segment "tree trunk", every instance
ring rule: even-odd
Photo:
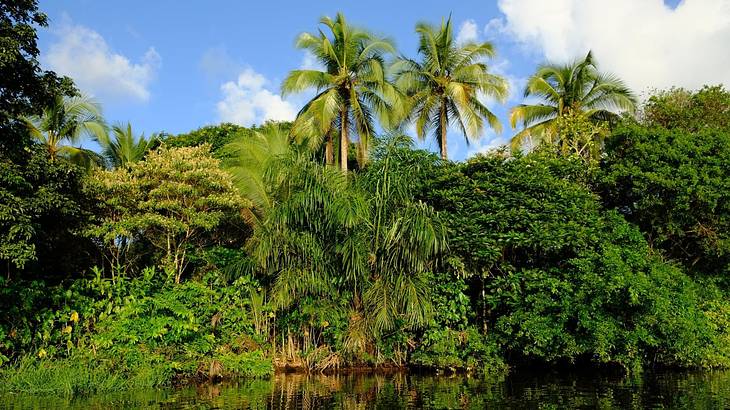
[[[441,156],[442,160],[448,160],[447,151],[447,119],[446,117],[447,113],[446,109],[446,105],[443,101],[441,104],[440,110],[439,127]]]
[[[325,147],[325,160],[327,165],[333,165],[334,163],[334,150],[332,130],[331,128],[327,133],[327,139]]]
[[[347,109],[340,110],[340,127],[341,125],[340,134],[340,167],[343,172],[348,172],[348,144],[349,146],[348,134]]]

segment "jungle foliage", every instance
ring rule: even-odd
[[[454,45],[449,21],[440,26],[418,25],[420,60],[386,59],[396,50],[390,42],[348,24],[343,15],[321,21],[327,30],[300,36],[298,45],[315,53],[324,70],[294,70],[284,83],[284,91],[319,90],[293,123],[269,123],[249,128],[231,124],[208,126],[182,135],[139,135],[130,124],[109,127],[93,100],[77,95],[68,82],[38,68],[33,24],[46,22],[33,0],[11,7],[1,1],[3,41],[13,46],[0,64],[1,74],[15,73],[18,84],[3,84],[0,112],[4,137],[0,149],[0,355],[0,384],[7,390],[75,394],[166,384],[177,380],[267,376],[277,369],[330,372],[343,367],[419,367],[475,372],[501,372],[515,364],[569,364],[617,366],[632,372],[648,366],[711,368],[730,367],[730,137],[727,118],[730,100],[722,86],[657,92],[632,116],[636,99],[618,78],[598,71],[591,55],[569,66],[545,65],[529,82],[526,94],[545,97],[542,106],[517,106],[513,118],[526,125],[516,138],[530,137],[536,144],[524,152],[499,149],[457,163],[447,160],[445,126],[457,123],[469,138],[497,120],[476,98],[476,90],[499,98],[507,92],[502,78],[492,74],[482,58],[494,55],[491,43]],[[441,155],[413,148],[413,139],[402,131],[413,120],[419,137],[432,130],[440,141]],[[82,152],[74,146],[83,133],[99,142],[103,152]]]

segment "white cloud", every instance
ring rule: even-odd
[[[324,70],[324,66],[320,63],[316,56],[309,51],[305,51],[302,61],[300,65],[300,69],[311,70]]]
[[[68,21],[58,29],[53,31],[57,38],[50,46],[44,61],[50,69],[73,78],[77,86],[84,92],[106,99],[133,99],[146,102],[150,96],[149,87],[161,64],[161,58],[154,48],[150,47],[139,62],[135,63],[123,55],[113,51],[102,36],[95,31],[81,25],[75,25]]]
[[[461,44],[478,41],[478,27],[475,21],[471,19],[464,21],[461,25],[456,38],[456,43]]]
[[[510,137],[503,134],[499,135],[496,135],[493,130],[488,130],[479,140],[472,140],[467,149],[466,157],[468,158],[478,154],[482,154],[505,147],[510,142]]]
[[[484,29],[484,33],[487,38],[491,38],[500,36],[504,34],[506,29],[504,19],[502,18],[492,18],[486,25]]]
[[[246,68],[238,76],[237,80],[224,83],[221,87],[223,98],[217,104],[217,110],[221,121],[234,123],[246,126],[263,123],[268,120],[281,121],[289,121],[294,119],[297,111],[292,104],[266,88],[269,82],[265,77],[250,68]]]
[[[694,89],[704,84],[730,83],[730,53],[726,47],[730,42],[730,0],[685,0],[672,9],[661,0],[614,0],[608,4],[602,0],[500,0],[499,7],[504,14],[504,23],[489,23],[488,29],[507,32],[520,42],[539,50],[547,60],[562,62],[583,56],[591,48],[602,69],[618,75],[639,93],[649,88],[664,88],[675,85]]]

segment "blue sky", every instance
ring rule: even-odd
[[[108,121],[130,121],[138,131],[180,133],[226,119],[245,124],[292,116],[306,96],[296,96],[283,100],[278,96],[279,84],[288,71],[310,64],[303,52],[294,48],[295,36],[304,31],[315,31],[320,17],[343,11],[351,23],[393,39],[401,53],[414,57],[416,49],[414,26],[418,21],[438,22],[451,13],[456,30],[465,38],[494,41],[499,56],[491,62],[494,70],[507,77],[515,90],[506,106],[494,103],[493,109],[503,120],[505,130],[500,136],[489,130],[479,142],[468,148],[456,130],[450,134],[449,152],[456,160],[504,142],[512,135],[505,118],[508,106],[520,102],[520,86],[540,61],[573,59],[592,47],[602,65],[621,76],[638,91],[674,85],[696,87],[704,83],[730,83],[726,45],[730,42],[730,3],[726,0],[692,0],[664,2],[657,0],[616,0],[607,11],[605,2],[586,0],[518,0],[446,2],[440,1],[398,2],[377,0],[337,2],[265,1],[104,1],[88,0],[40,1],[40,6],[50,17],[50,27],[39,33],[41,60],[45,67],[72,76],[83,91],[94,96],[103,106]],[[694,57],[703,60],[703,72],[689,80],[683,75],[698,67],[686,59]],[[669,65],[679,73],[666,73]],[[677,47],[676,34],[684,39]],[[435,150],[435,142],[425,146]]]

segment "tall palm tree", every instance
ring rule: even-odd
[[[156,134],[151,135],[148,140],[142,133],[139,137],[136,137],[129,122],[125,126],[121,124],[115,124],[112,128],[112,132],[113,138],[105,134],[101,137],[97,139],[103,150],[103,154],[109,164],[114,168],[125,167],[142,160],[148,151],[154,147],[158,142],[158,138]]]
[[[368,144],[374,132],[374,117],[378,117],[387,124],[390,111],[396,107],[393,103],[397,95],[397,90],[387,79],[384,55],[396,51],[389,40],[376,38],[367,31],[350,26],[340,12],[334,20],[324,16],[320,21],[330,32],[330,37],[321,30],[317,33],[303,33],[298,38],[296,47],[310,51],[323,66],[324,70],[306,69],[292,71],[282,83],[282,95],[313,89],[318,93],[299,112],[294,128],[294,133],[300,135],[318,136],[321,145],[321,138],[327,138],[326,159],[329,164],[334,164],[334,134],[339,132],[339,159],[341,170],[347,171],[348,149],[351,131],[359,137],[358,160],[362,162],[366,159]]]
[[[512,109],[510,119],[512,127],[516,128],[518,123],[522,123],[523,129],[512,138],[512,149],[519,149],[530,137],[540,142],[556,143],[555,138],[557,136],[556,119],[570,112],[576,112],[594,121],[609,120],[623,111],[634,111],[637,101],[630,89],[616,76],[599,72],[591,51],[583,59],[566,65],[550,64],[539,67],[536,73],[528,79],[524,92],[525,97],[537,98],[541,101],[534,104],[520,104]]]
[[[406,120],[415,120],[417,136],[423,140],[432,129],[440,149],[442,159],[447,159],[447,129],[450,124],[456,123],[464,135],[468,144],[471,139],[478,138],[483,131],[485,119],[492,128],[501,132],[501,124],[495,115],[480,101],[480,97],[490,97],[505,100],[508,90],[507,83],[504,78],[490,73],[483,59],[495,56],[493,45],[487,42],[477,43],[458,44],[454,41],[451,21],[450,17],[438,27],[424,23],[417,24],[416,31],[419,36],[419,46],[420,62],[404,58],[399,59],[393,66],[396,77],[396,85],[410,97]]]
[[[376,336],[403,326],[415,327],[425,325],[432,311],[424,273],[432,269],[435,256],[446,247],[444,228],[430,207],[413,198],[412,166],[400,158],[410,139],[402,137],[378,144],[375,154],[378,159],[362,174],[351,180],[339,170],[313,162],[305,141],[300,145],[291,144],[286,133],[273,127],[228,145],[233,157],[227,166],[242,194],[254,203],[252,218],[254,232],[246,245],[263,283],[269,287],[271,300],[280,307],[287,308],[312,298],[326,300],[331,294],[352,294],[352,300],[347,309],[350,325],[344,340],[347,349],[354,353],[363,353]],[[252,268],[244,263],[241,268]]]
[[[25,123],[31,135],[46,148],[52,161],[60,156],[65,157],[78,164],[87,167],[94,163],[101,163],[101,156],[90,150],[65,144],[76,144],[85,136],[97,139],[106,138],[106,125],[101,115],[101,111],[98,104],[86,96],[66,97],[58,96],[50,106],[44,109],[40,116],[25,117]]]

